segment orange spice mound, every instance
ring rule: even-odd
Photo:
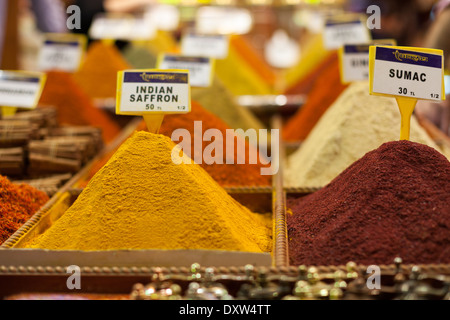
[[[246,186],[271,186],[271,176],[262,176],[259,170],[265,166],[260,163],[254,164],[249,164],[249,150],[254,147],[239,137],[235,141],[235,151],[232,156],[235,164],[226,164],[227,158],[225,141],[222,141],[223,145],[223,152],[220,156],[223,160],[223,164],[213,164],[209,165],[204,163],[200,164],[220,185],[225,187]],[[204,148],[210,144],[210,142],[204,142],[201,150],[194,149],[194,121],[202,121],[202,135],[209,129],[219,129],[225,139],[227,129],[231,129],[220,119],[213,114],[203,108],[199,103],[192,101],[192,109],[190,113],[179,115],[170,115],[166,116],[160,130],[161,134],[171,137],[174,130],[181,128],[188,130],[191,134],[191,150],[196,153],[203,152]],[[246,156],[245,157],[245,164],[236,164],[238,158],[237,147],[245,143]],[[194,158],[192,153],[191,157]]]
[[[132,68],[130,66],[122,56],[120,52],[115,46],[105,44],[101,42],[93,42],[89,48],[85,60],[78,71],[74,75],[75,80],[80,86],[91,98],[98,99],[102,99],[115,98],[116,94],[117,78],[117,72],[123,70]]]
[[[339,66],[339,62],[336,55],[335,58],[327,68],[323,69],[313,86],[311,91],[309,94],[306,102],[298,112],[288,121],[283,130],[282,134],[284,141],[301,141],[305,139],[328,108],[340,95],[348,86],[348,85],[341,83]]]
[[[104,141],[108,143],[114,139],[120,132],[120,127],[102,110],[97,108],[89,97],[77,84],[73,79],[73,76],[69,73],[57,71],[52,71],[47,74],[47,81],[40,100],[41,107],[50,106],[57,108],[58,116],[58,121],[60,125],[78,125],[83,126],[87,125],[100,128],[102,129]]]
[[[30,186],[25,184],[17,185],[10,182],[6,177],[0,176],[0,245],[4,242],[28,220],[33,215],[49,200],[48,196],[43,192],[37,190]]]
[[[248,157],[250,148],[254,148],[249,143],[238,137],[235,141],[234,164],[226,164],[226,154],[221,154],[224,164],[216,164],[208,165],[203,162],[201,165],[213,178],[217,182],[224,187],[250,186],[259,187],[271,186],[271,176],[260,175],[260,169],[267,166],[260,163],[256,164],[249,164]],[[170,137],[175,129],[187,129],[191,134],[191,151],[198,151],[194,149],[194,121],[202,121],[202,134],[209,129],[217,129],[221,131],[224,137],[227,129],[231,129],[225,123],[213,114],[203,108],[199,103],[192,101],[192,112],[185,114],[166,115],[159,133]],[[93,165],[85,181],[81,182],[80,187],[85,187],[89,181],[108,161],[119,147],[112,151],[106,155],[98,162]],[[236,164],[237,160],[237,147],[243,144],[245,144],[246,156],[245,164]],[[138,131],[147,131],[146,125],[143,120],[136,129]],[[210,142],[203,142],[202,151]],[[223,150],[226,150],[225,145]]]
[[[285,90],[284,94],[309,94],[315,84],[322,75],[330,68],[334,68],[335,64],[339,62],[338,52],[332,51],[312,70],[298,81]]]
[[[276,76],[275,72],[266,62],[262,55],[257,52],[245,38],[239,35],[234,35],[230,37],[230,45],[234,47],[237,51],[254,70],[265,80],[268,85],[274,86],[276,81]]]

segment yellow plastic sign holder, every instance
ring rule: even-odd
[[[170,114],[187,113],[191,112],[191,93],[189,89],[188,103],[188,107],[186,111],[180,112],[156,111],[125,112],[120,110],[120,104],[122,96],[122,81],[124,72],[140,72],[147,73],[156,72],[165,73],[163,72],[172,73],[189,73],[189,70],[173,69],[141,69],[137,70],[129,70],[119,71],[117,81],[116,114],[121,115],[129,115],[142,116],[149,132],[151,133],[158,134],[163,121],[166,114]]]
[[[112,39],[103,39],[99,40],[102,41],[100,42],[106,46],[113,46],[115,44],[116,40]]]
[[[418,101],[418,99],[402,97],[396,97],[397,104],[399,108],[401,116],[401,123],[400,140],[409,140],[410,138],[410,124],[412,115],[416,105]]]
[[[143,118],[146,124],[147,128],[150,133],[158,134],[161,126],[164,119],[164,114],[158,114],[154,115],[143,115]]]
[[[46,83],[47,75],[44,73],[29,72],[23,71],[6,71],[8,72],[12,72],[26,76],[28,75],[37,76],[40,78],[40,89],[38,94],[34,102],[32,107],[28,109],[34,109],[36,108],[38,104]],[[16,106],[1,106],[1,113],[2,117],[14,116],[17,112],[19,108]]]
[[[12,116],[16,114],[18,108],[16,107],[8,107],[5,106],[1,107],[2,111],[2,115],[3,117]]]
[[[371,46],[369,50],[369,69],[370,91],[370,95],[376,95],[390,97],[395,97],[401,115],[401,119],[400,140],[410,140],[410,127],[411,117],[417,103],[419,99],[407,97],[373,92],[374,74],[376,46]],[[404,50],[411,51],[419,53],[425,53],[437,55],[442,55],[442,66],[443,66],[443,50],[424,48],[412,47],[390,46],[377,46],[380,47],[385,47],[393,49]],[[444,101],[445,98],[445,89],[442,85],[442,91],[441,96]],[[442,83],[444,82],[444,73],[442,67]]]

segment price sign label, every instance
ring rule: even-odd
[[[242,8],[211,6],[204,6],[199,8],[198,9],[196,15],[196,32],[203,34],[245,34],[249,32],[253,25],[253,19],[250,12],[246,9]]]
[[[358,44],[362,44],[367,43],[371,40],[371,36],[369,31],[366,25],[361,18],[356,19],[344,18],[338,19],[334,18],[328,20],[325,24],[323,35],[324,43],[325,47],[329,50],[333,50],[338,49],[342,46],[348,43]]]
[[[133,115],[183,113],[187,113],[191,111],[190,98],[189,70],[171,70],[149,69],[147,70],[132,70],[122,71],[118,73],[118,85],[116,111],[117,114],[126,115]]]
[[[7,107],[33,109],[37,106],[45,84],[46,77],[44,73],[32,72],[10,71],[0,71],[0,106]]]
[[[147,19],[146,16],[141,17],[137,17],[127,14],[100,14],[95,17],[89,32],[91,38],[99,40],[111,40],[109,39],[130,41],[131,40],[148,40],[153,38],[156,33],[156,29],[151,19]]]
[[[445,95],[444,87],[443,56],[442,50],[420,48],[402,47],[370,46],[370,86],[371,94],[386,95],[438,101],[443,100]]]
[[[59,70],[67,72],[73,72],[77,71],[81,63],[83,57],[87,42],[86,36],[73,34],[54,34],[50,35],[47,35],[45,40],[42,45],[39,56],[38,61],[39,70],[44,72],[54,70]]]
[[[386,40],[375,40],[369,43],[365,44],[346,44],[340,48],[339,53],[340,70],[341,80],[342,83],[349,83],[355,81],[362,81],[369,80],[369,49],[371,45],[396,45],[396,41],[392,39],[388,39]]]
[[[205,57],[189,57],[176,55],[164,54],[159,57],[157,67],[159,69],[184,69],[189,70],[190,81],[191,87],[208,87],[211,85],[213,77],[214,61],[213,59]]]
[[[182,55],[186,56],[201,57],[208,57],[216,59],[224,59],[228,56],[229,46],[229,37],[225,35],[203,35],[197,34],[189,33],[185,34],[181,42],[181,49]]]

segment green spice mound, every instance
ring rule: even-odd
[[[131,44],[125,48],[123,52],[124,57],[130,65],[137,69],[147,69],[156,68],[157,62],[157,56],[154,54],[144,45]]]
[[[203,107],[223,120],[230,127],[234,129],[242,129],[245,131],[249,129],[264,129],[266,128],[254,114],[248,109],[238,104],[234,99],[232,95],[218,78],[215,77],[211,87],[205,88],[192,88],[191,93],[192,100],[199,102]]]
[[[233,199],[198,165],[181,153],[177,145],[174,154],[183,156],[183,163],[176,165],[172,159],[172,151],[175,145],[168,137],[142,132],[137,132],[124,143],[110,160],[93,178],[74,204],[51,228],[28,246],[34,248],[65,250],[87,250],[154,249],[203,249],[257,252],[268,252],[271,248],[271,232],[270,223],[266,217],[251,212]]]

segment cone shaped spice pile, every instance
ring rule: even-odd
[[[288,158],[288,167],[285,173],[286,185],[293,187],[323,187],[336,177],[345,169],[368,152],[377,148],[385,142],[398,140],[400,132],[400,114],[395,99],[369,95],[368,83],[353,83],[336,101],[326,112],[298,150]],[[414,116],[411,120],[411,140],[431,146],[438,150],[439,148],[419,125]]]
[[[434,149],[424,145],[407,141],[396,141],[387,143],[367,154],[348,168],[325,188],[302,199],[290,201],[288,205],[294,213],[287,216],[290,260],[293,265],[341,265],[351,261],[367,265],[376,264],[390,264],[398,255],[407,264],[429,264],[450,263],[450,162],[441,154]]]
[[[283,139],[287,141],[301,141],[305,139],[326,111],[348,86],[341,83],[339,67],[339,61],[337,53],[331,55],[324,62],[317,71],[318,77],[305,83],[309,84],[313,83],[312,88],[307,97],[306,103],[301,108],[287,123],[283,130]],[[286,94],[292,94],[301,93],[303,84],[299,83],[297,87],[289,90]]]
[[[337,51],[330,51],[327,56],[324,57],[322,61],[304,76],[290,86],[285,90],[285,94],[309,94],[313,88],[318,79],[325,78],[323,75],[327,70],[331,69],[335,69],[335,66],[339,66],[339,57]],[[321,90],[325,91],[329,89],[333,90],[335,88],[329,88],[326,87]],[[338,74],[339,76],[339,69]]]
[[[234,48],[238,53],[255,72],[259,74],[259,75],[266,83],[272,87],[275,87],[277,78],[275,71],[270,67],[264,58],[250,43],[244,36],[238,35],[231,35],[230,38],[230,46]]]
[[[6,177],[0,176],[0,245],[4,242],[28,220],[33,215],[49,200],[48,196],[43,192],[37,190],[25,184],[16,185],[10,182]]]
[[[102,99],[115,98],[116,94],[117,78],[117,72],[126,69],[130,69],[130,66],[122,56],[120,52],[115,46],[105,44],[101,42],[93,42],[89,48],[85,60],[78,71],[74,75],[76,81],[80,86],[91,98],[98,99]]]
[[[71,74],[63,72],[56,71],[47,73],[47,79],[45,87],[40,100],[40,104],[51,106],[57,108],[58,122],[62,125],[66,124],[83,126],[88,125],[102,129],[103,137],[106,142],[113,140],[120,132],[120,128],[104,111],[97,108],[92,102],[90,98],[78,85],[74,80]]]
[[[222,154],[223,164],[214,163],[212,164],[200,163],[201,167],[207,171],[215,181],[224,187],[239,187],[246,186],[261,187],[272,186],[271,176],[265,175],[261,175],[261,169],[268,166],[263,165],[258,158],[258,163],[254,164],[250,164],[249,159],[249,154],[251,150],[257,152],[252,145],[245,141],[241,138],[237,137],[235,141],[235,152],[232,154],[233,164],[227,164],[226,146],[222,140],[224,154]],[[203,142],[200,151],[196,150],[194,141],[195,127],[195,121],[202,121],[201,134],[210,129],[218,129],[226,138],[226,130],[230,129],[226,124],[213,114],[203,108],[199,103],[192,101],[192,108],[191,112],[186,114],[166,115],[160,129],[160,133],[171,138],[174,131],[178,129],[187,129],[191,135],[191,154],[186,154],[192,158],[195,154],[203,151],[211,142]],[[85,180],[79,186],[84,187],[89,181],[106,163],[115,152],[116,150],[106,155],[100,160],[94,164]],[[245,164],[238,164],[238,154],[237,149],[244,145],[245,154]],[[147,130],[145,122],[142,121],[136,130]]]
[[[59,220],[30,246],[35,248],[56,249],[98,250],[119,249],[211,249],[253,252],[270,252],[271,242],[270,238],[271,232],[270,223],[266,217],[251,212],[233,199],[197,164],[175,164],[171,155],[175,145],[168,137],[142,132],[138,132],[126,141],[106,165],[98,172],[73,205]],[[184,154],[182,161],[191,162]],[[178,149],[173,154],[180,154]]]
[[[206,110],[198,103],[192,101],[192,110],[190,113],[181,115],[170,115],[166,116],[159,132],[171,138],[174,131],[181,128],[189,131],[192,137],[191,142],[191,154],[186,154],[193,159],[197,159],[211,142],[204,142],[200,148],[196,148],[194,139],[195,129],[195,121],[202,121],[202,136],[208,129],[215,129],[220,131],[224,139],[220,143],[223,148],[223,154],[218,154],[220,148],[215,150],[214,156],[222,159],[223,164],[206,164],[203,160],[201,165],[220,185],[225,187],[246,186],[271,186],[271,176],[265,175],[261,175],[261,168],[266,167],[260,163],[259,158],[257,164],[250,164],[249,157],[249,153],[258,151],[250,144],[238,136],[236,136],[234,152],[228,156],[226,153],[226,130],[230,129],[226,124],[214,115]],[[242,146],[245,151],[245,159],[244,164],[238,164],[239,160],[238,157]]]
[[[315,78],[322,68],[322,64],[326,63],[325,61],[332,55],[336,54],[336,52],[328,50],[324,45],[324,41],[322,36],[319,32],[319,34],[310,35],[312,36],[302,45],[302,52],[300,60],[298,61],[296,65],[288,69],[284,73],[284,77],[285,86],[288,90],[292,89],[294,91],[288,93],[309,93],[310,88],[306,83],[315,81]],[[302,88],[301,84],[304,80],[306,86]]]
[[[245,130],[252,129],[264,129],[265,127],[261,122],[251,111],[236,103],[232,95],[218,78],[215,78],[211,87],[207,88],[201,88],[199,87],[191,89],[191,96],[193,100],[197,101],[206,109],[214,114],[225,122],[230,127],[234,129],[241,129]]]

